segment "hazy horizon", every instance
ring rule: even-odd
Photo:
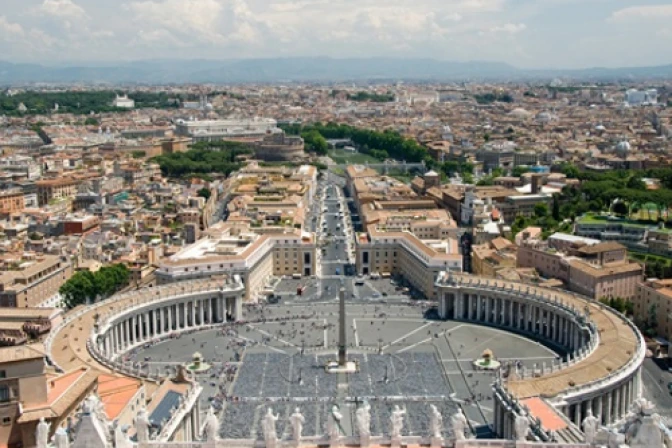
[[[72,64],[97,64],[169,59],[205,59],[209,60],[286,58],[301,57],[430,59],[460,62],[476,61],[501,62],[523,69],[576,69],[600,67],[612,68],[666,65],[672,63],[672,48],[667,44],[672,36],[672,3],[658,0],[387,0],[123,0],[119,3],[95,0],[4,0],[0,16],[0,59],[15,63]]]

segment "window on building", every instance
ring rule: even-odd
[[[8,402],[10,399],[10,390],[8,386],[6,385],[0,385],[0,402]]]

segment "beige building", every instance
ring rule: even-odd
[[[0,192],[0,214],[10,214],[20,212],[24,209],[25,205],[24,196],[23,192],[19,189],[11,189]]]
[[[252,229],[241,223],[224,222],[214,226],[206,232],[204,238],[186,247],[174,255],[159,262],[155,275],[159,284],[169,283],[224,274],[231,275],[239,275],[246,288],[246,300],[254,300],[264,289],[271,276],[281,276],[290,275],[311,276],[316,275],[316,242],[313,234],[294,229],[282,232],[274,229]]]
[[[504,238],[498,237],[487,243],[472,246],[471,260],[472,264],[472,272],[477,275],[488,277],[499,278],[498,273],[503,270],[511,269],[516,267],[517,246]]]
[[[358,235],[356,242],[356,269],[360,275],[385,274],[402,276],[427,297],[435,297],[434,283],[439,272],[448,270],[461,272],[463,260],[458,242],[458,230],[456,224],[444,210],[422,210],[421,212],[377,211],[376,221],[367,226],[368,231]]]
[[[48,205],[51,201],[66,198],[73,198],[77,193],[77,188],[80,182],[79,180],[71,178],[60,178],[58,179],[49,179],[36,182],[37,190],[38,202],[40,206]]]
[[[58,292],[61,285],[72,276],[72,268],[71,263],[58,256],[38,254],[40,255],[33,255],[29,258],[19,256],[15,261],[5,262],[4,271],[0,271],[0,307],[16,307],[20,308],[44,306],[54,307],[59,305],[60,299]]]
[[[620,297],[629,300],[635,295],[637,282],[642,278],[643,272],[642,266],[627,259],[627,248],[617,243],[604,243],[594,240],[562,234],[554,234],[546,241],[529,238],[523,241],[518,250],[517,267],[536,269],[543,277],[561,280],[567,289],[596,299]]]
[[[67,417],[75,413],[77,406],[84,397],[94,389],[97,374],[88,369],[77,369],[59,376],[55,376],[49,373],[46,366],[44,347],[40,344],[0,349],[0,422],[0,446],[14,448],[34,446],[35,441],[34,437],[36,425],[41,417],[52,424],[52,433],[59,426],[65,424]]]
[[[651,324],[655,324],[655,330],[658,336],[664,337],[667,341],[672,341],[672,279],[648,279],[637,284],[635,296],[633,298],[633,305],[634,321],[640,328],[645,329]],[[654,322],[650,322],[655,316]]]

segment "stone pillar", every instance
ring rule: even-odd
[[[196,304],[193,300],[189,300],[189,313],[191,316],[191,326],[192,328],[196,326]]]
[[[237,321],[242,320],[243,316],[243,300],[244,300],[242,296],[235,296],[234,303],[235,310],[233,314],[235,320]]]
[[[484,323],[489,323],[491,318],[491,301],[489,296],[485,296],[485,316]]]
[[[509,299],[510,303],[509,307],[510,320],[509,324],[512,329],[516,329],[518,328],[517,311],[518,302],[516,301],[512,298]]]
[[[580,402],[573,405],[575,406],[574,423],[578,426],[576,427],[581,427],[582,419],[582,403]]]
[[[170,304],[167,308],[167,314],[168,328],[168,332],[172,332],[173,328],[173,324],[172,311],[173,306],[171,305]]]
[[[162,307],[157,309],[158,313],[159,321],[159,327],[160,329],[158,333],[161,335],[164,334],[166,326],[165,325],[165,308]]]
[[[606,425],[607,425],[611,424],[613,420],[612,409],[612,394],[610,390],[605,396],[606,400],[606,405],[604,411],[604,421]]]
[[[479,295],[476,296],[477,302],[477,317],[476,321],[479,322],[481,322],[483,317],[482,316],[482,297]]]
[[[198,300],[199,316],[199,325],[201,325],[201,327],[204,323],[204,304],[203,300]]]

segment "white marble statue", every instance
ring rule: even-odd
[[[273,409],[269,407],[266,414],[263,419],[262,424],[262,430],[265,442],[267,448],[273,448],[277,443],[277,438],[276,423],[280,416],[273,414]]]
[[[390,419],[390,435],[391,439],[396,440],[400,439],[404,423],[404,415],[406,414],[406,410],[401,408],[396,404],[391,414]]]
[[[586,443],[594,443],[598,431],[599,425],[599,419],[593,415],[592,410],[588,408],[586,416],[582,422],[582,426],[585,438]]]
[[[60,426],[56,431],[54,435],[53,440],[55,448],[69,448],[69,438],[67,433],[65,429]]]
[[[114,430],[114,436],[115,448],[132,448],[132,443],[129,438],[127,433],[124,430],[121,425],[117,424]]]
[[[328,425],[327,429],[329,438],[332,444],[332,445],[336,443],[340,436],[340,427],[339,429],[340,422],[343,416],[341,414],[338,406],[334,405],[331,410],[331,418],[328,418]]]
[[[370,414],[371,407],[368,402],[364,402],[361,406],[358,407],[356,414],[357,427],[360,437],[370,437],[371,413]]]
[[[515,435],[517,441],[526,441],[529,431],[529,418],[525,415],[518,415],[515,419]]]
[[[465,440],[465,432],[468,426],[467,420],[461,408],[457,408],[459,409],[451,416],[451,424],[455,439],[459,441]]]
[[[219,422],[213,408],[211,406],[208,411],[207,415],[205,419],[205,439],[209,442],[213,442],[218,440],[218,436]]]
[[[665,446],[664,434],[660,426],[660,416],[656,413],[648,413],[652,410],[645,410],[646,414],[641,418],[641,424],[633,438],[630,441],[629,446],[632,448],[664,448]]]
[[[139,443],[144,443],[149,441],[149,432],[151,423],[147,411],[144,407],[141,407],[138,412],[135,420],[136,438]]]
[[[434,404],[431,404],[430,407],[431,416],[430,417],[430,433],[432,438],[439,439],[442,437],[443,423],[443,418],[440,412]]]
[[[299,444],[302,436],[303,426],[305,422],[305,417],[301,413],[299,408],[297,407],[294,412],[290,417],[290,421],[292,428],[292,440],[298,444]]]
[[[49,435],[51,423],[46,422],[44,418],[41,417],[37,426],[36,431],[36,448],[48,448],[49,442]]]

